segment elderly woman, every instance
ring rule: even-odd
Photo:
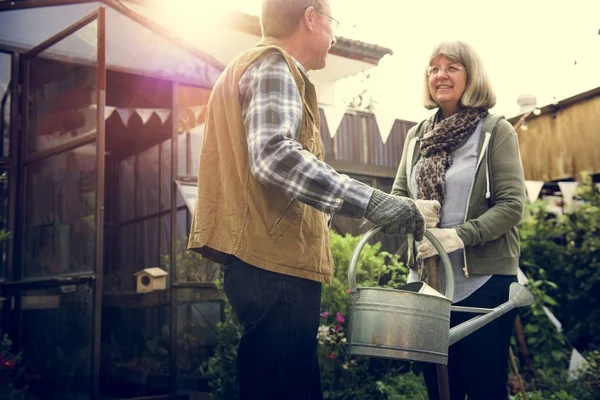
[[[426,220],[426,226],[442,244],[452,263],[455,286],[454,305],[491,308],[507,301],[510,283],[516,282],[519,256],[519,239],[516,226],[523,216],[525,197],[524,179],[516,135],[511,125],[501,117],[487,112],[496,104],[495,96],[478,56],[471,46],[463,42],[443,42],[434,49],[425,72],[424,106],[437,112],[411,129],[407,136],[402,157],[391,194],[414,197]],[[479,400],[508,399],[508,351],[516,310],[487,325],[450,347],[448,369],[452,400],[460,399]],[[409,237],[409,281],[426,280],[425,260],[436,255],[436,251],[427,240],[415,244]],[[423,369],[430,399],[438,398],[436,370],[434,365],[426,364]],[[471,318],[474,314],[451,312],[451,327]],[[437,257],[435,257],[442,291],[445,279]]]

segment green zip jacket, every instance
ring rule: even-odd
[[[488,114],[482,128],[482,133],[478,148],[479,155],[469,198],[464,222],[454,228],[465,245],[465,274],[485,274],[516,275],[520,251],[519,238],[516,226],[523,217],[526,196],[525,192],[524,177],[517,137],[513,127],[501,116]],[[416,198],[417,194],[411,192],[409,182],[412,170],[420,158],[420,138],[432,128],[434,116],[423,121],[411,129],[407,135],[402,156],[391,194]],[[409,266],[415,268],[412,237],[409,237]]]

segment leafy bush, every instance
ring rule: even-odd
[[[528,208],[528,217],[518,226],[521,237],[521,267],[530,279],[529,285],[536,299],[532,307],[523,308],[520,312],[528,348],[533,357],[533,371],[525,371],[528,399],[583,400],[600,398],[599,378],[600,310],[596,305],[600,299],[600,190],[584,175],[577,196],[586,202],[569,213],[559,217],[549,213],[540,202]],[[330,232],[331,249],[336,267],[332,284],[322,286],[322,321],[318,336],[320,365],[325,399],[397,399],[427,399],[424,381],[412,363],[350,356],[345,346],[346,318],[349,303],[347,269],[352,253],[361,238]],[[235,360],[241,331],[229,306],[226,307],[226,319],[219,326],[219,344],[216,355],[210,360],[210,372],[215,378],[212,383],[215,399],[236,399]],[[361,253],[356,279],[359,286],[397,287],[405,282],[408,271],[396,256],[381,250],[381,244],[367,244]],[[568,366],[571,349],[570,342],[582,352],[589,365],[575,380],[568,376]],[[546,306],[562,322],[564,333],[558,332],[544,312]],[[514,340],[513,347],[519,356],[519,349]]]
[[[533,390],[526,393],[528,400],[592,400],[600,398],[600,383],[598,380],[600,376],[600,370],[598,367],[600,360],[600,352],[596,351],[592,351],[587,354],[586,358],[589,363],[575,378],[569,376],[567,369],[557,368],[549,368],[536,370],[535,378],[529,383]],[[517,395],[512,398],[520,400],[522,397]]]
[[[322,291],[322,310],[332,313],[339,312],[346,316],[349,304],[348,277],[348,268],[352,254],[361,237],[348,234],[342,236],[332,231],[330,231],[330,246],[335,267],[332,285],[324,285]],[[408,268],[400,262],[398,256],[381,250],[381,243],[369,244],[367,243],[361,251],[356,272],[356,280],[358,286],[372,287],[376,286],[387,287],[397,287],[405,283],[408,272]]]
[[[218,344],[214,356],[209,360],[208,370],[212,378],[210,385],[214,400],[229,400],[238,398],[238,387],[236,367],[237,351],[237,346],[241,337],[242,330],[232,309],[227,301],[225,308],[225,317],[223,321],[217,324],[218,340]]]
[[[348,354],[346,345],[346,318],[349,300],[347,280],[347,269],[351,255],[360,238],[349,235],[343,236],[330,232],[332,254],[334,259],[335,271],[332,284],[323,286],[322,297],[322,322],[318,332],[319,356],[324,395],[324,399],[397,400],[426,398],[425,386],[421,378],[411,372],[412,364],[406,362],[355,357]],[[241,336],[241,329],[229,304],[226,304],[225,319],[218,326],[219,343],[214,356],[209,363],[209,372],[214,378],[210,383],[215,400],[228,400],[237,398],[237,386],[235,361],[237,356],[237,344]],[[408,272],[405,266],[398,261],[398,257],[381,250],[381,243],[371,245],[367,244],[361,252],[357,274],[357,282],[362,286],[371,286],[396,287],[404,283]]]
[[[521,267],[531,281],[529,285],[537,298],[533,306],[521,310],[526,342],[533,357],[533,370],[526,373],[530,387],[534,390],[528,398],[533,399],[539,398],[560,400],[600,398],[599,381],[600,374],[597,368],[597,350],[600,343],[600,311],[597,306],[600,299],[600,189],[593,184],[589,176],[584,174],[576,194],[584,203],[572,208],[568,213],[559,216],[549,213],[540,201],[528,208],[527,216],[518,227],[521,237]],[[576,379],[569,379],[567,372],[571,350],[570,344],[582,352],[591,366]],[[563,332],[558,332],[544,312],[543,305],[551,310],[561,323]]]
[[[21,353],[17,354],[13,354],[12,341],[7,334],[3,334],[0,330],[0,400],[22,399],[25,395],[27,387],[16,388],[15,384],[19,379],[23,373],[24,367],[21,363]],[[11,233],[4,229],[0,229],[0,243],[1,243],[11,238]],[[7,179],[6,172],[0,173],[0,183],[2,186]],[[0,302],[6,299],[0,298]]]
[[[186,236],[176,242],[176,255],[177,275],[178,281],[189,282],[195,282],[212,283],[217,279],[221,270],[220,265],[202,257],[199,253],[192,251],[187,251],[188,238]],[[171,257],[168,253],[161,255],[161,264],[168,273],[171,268]]]
[[[522,238],[522,263],[524,272],[536,280],[544,280],[557,283],[559,287],[552,290],[552,299],[555,304],[551,304],[553,311],[562,324],[568,339],[576,348],[586,350],[596,348],[600,343],[600,309],[596,306],[600,301],[600,190],[597,185],[593,185],[589,176],[584,174],[576,195],[585,202],[574,210],[559,217],[550,214],[539,204],[531,208],[531,216],[522,223],[520,231]]]
[[[22,374],[24,367],[20,365],[21,361],[21,355],[12,353],[12,342],[7,334],[1,335],[0,331],[0,400],[5,400],[22,399],[25,394],[26,388],[17,389],[15,386],[15,382],[19,379]]]

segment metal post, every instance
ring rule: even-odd
[[[177,365],[177,331],[178,327],[177,314],[177,290],[175,286],[177,279],[177,196],[178,190],[176,185],[176,181],[178,170],[178,105],[177,101],[178,85],[174,81],[172,88],[172,100],[171,105],[172,109],[171,116],[172,121],[171,150],[171,220],[171,251],[170,280],[169,290],[170,298],[170,362],[169,366],[170,374],[171,394],[176,395],[178,390],[177,385],[178,376]]]
[[[98,9],[97,58],[97,112],[96,116],[97,122],[96,154],[97,158],[96,185],[96,209],[95,213],[96,225],[96,237],[95,276],[93,306],[93,337],[91,383],[91,398],[95,399],[99,397],[100,375],[100,362],[102,303],[103,285],[104,226],[105,160],[105,123],[104,112],[106,97],[105,40],[106,36],[105,25],[105,9],[101,7]]]

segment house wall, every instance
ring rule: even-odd
[[[315,87],[319,103],[326,104],[334,104],[334,81],[314,80],[313,83]]]
[[[518,126],[517,130],[522,160],[526,179],[546,182],[569,178],[577,178],[582,171],[587,171],[594,175],[600,173],[600,94],[593,97],[577,102],[541,116],[527,119],[528,130],[524,131]]]

